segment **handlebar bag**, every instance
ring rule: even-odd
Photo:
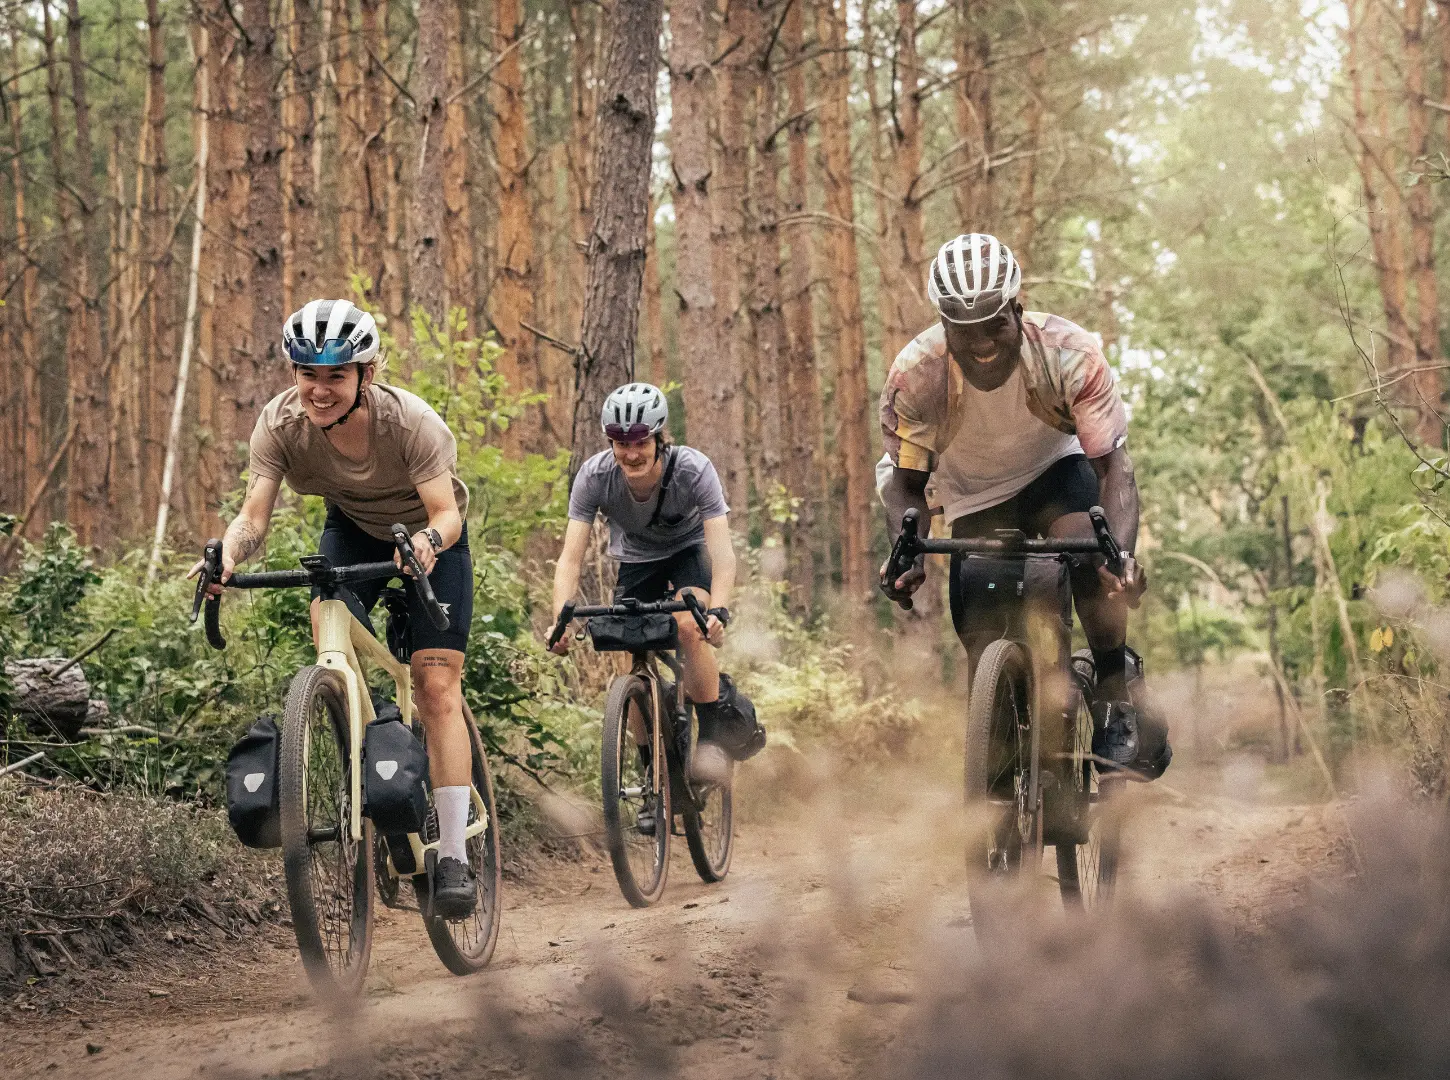
[[[364,732],[364,814],[373,821],[375,827],[387,835],[421,832],[428,815],[428,760],[425,748],[412,731],[398,719],[385,716],[370,723]]]
[[[1020,641],[1026,640],[1028,614],[1042,618],[1058,637],[1071,631],[1071,591],[1068,567],[1055,556],[1030,556],[1015,558],[981,555],[969,555],[953,561],[950,600],[954,626],[959,637],[964,643],[1005,637]]]
[[[272,715],[260,717],[228,753],[225,769],[228,820],[239,839],[245,846],[261,849],[281,847],[277,776],[280,747],[280,731]]]
[[[663,613],[649,613],[618,616],[597,616],[588,620],[587,627],[595,651],[624,651],[631,652],[672,650],[678,646],[678,624],[672,615]]]

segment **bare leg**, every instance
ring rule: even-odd
[[[462,709],[461,677],[464,654],[456,650],[435,648],[415,651],[411,660],[415,703],[426,732],[431,779],[434,787],[463,786],[471,782],[471,746]]]
[[[679,627],[680,651],[683,663],[685,691],[693,703],[702,704],[716,701],[719,693],[719,669],[714,650],[700,631],[690,611],[675,614]],[[710,606],[709,593],[697,588],[680,589],[681,594],[688,592],[696,596],[705,610]]]

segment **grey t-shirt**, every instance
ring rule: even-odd
[[[703,521],[727,515],[728,508],[717,472],[708,457],[693,448],[679,446],[667,451],[675,455],[675,467],[655,524],[649,526],[658,498],[658,485],[643,502],[636,501],[611,450],[600,452],[586,461],[576,476],[570,495],[569,519],[592,524],[598,511],[603,513],[610,525],[609,555],[623,563],[640,563],[660,560],[704,542]]]

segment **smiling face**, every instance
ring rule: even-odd
[[[616,461],[620,466],[627,480],[638,482],[647,478],[654,467],[657,459],[657,440],[653,435],[644,440],[632,443],[614,440],[610,440],[612,452]]]
[[[353,363],[339,366],[294,366],[294,372],[302,406],[310,421],[321,428],[335,422],[351,408],[360,390],[372,381],[372,366]]]
[[[969,382],[980,389],[989,390],[1002,385],[1014,370],[1018,360],[1022,341],[1021,305],[1013,301],[991,318],[978,323],[962,324],[942,319],[948,348]]]

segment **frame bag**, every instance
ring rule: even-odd
[[[421,832],[428,815],[428,759],[424,746],[401,720],[384,715],[367,726],[364,736],[364,812],[378,830],[389,835]]]
[[[229,752],[225,768],[228,820],[239,839],[245,846],[261,849],[281,847],[277,776],[280,747],[280,731],[272,715],[260,717]]]

